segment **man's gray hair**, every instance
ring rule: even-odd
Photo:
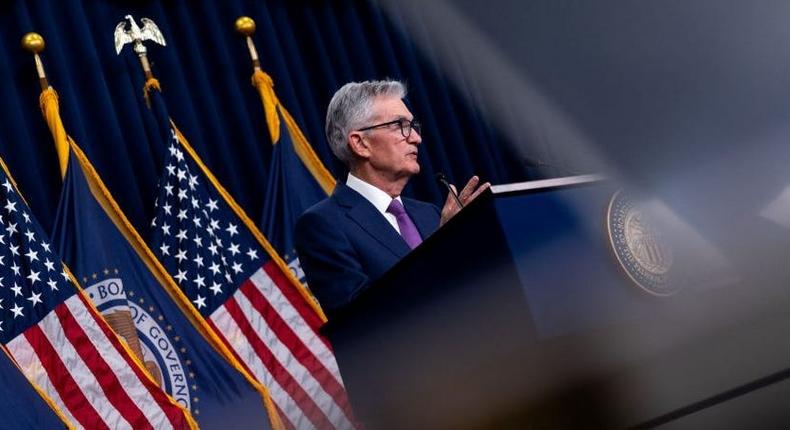
[[[359,128],[371,125],[365,123],[371,119],[373,99],[380,96],[386,96],[397,97],[401,99],[405,98],[407,91],[405,85],[398,81],[392,80],[353,82],[346,84],[335,93],[330,102],[327,111],[325,132],[332,151],[347,167],[351,167],[352,154],[348,146],[347,139],[350,132]]]

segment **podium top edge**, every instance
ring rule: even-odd
[[[491,186],[491,191],[495,194],[505,193],[528,190],[535,190],[545,188],[550,188],[581,184],[595,182],[605,180],[605,176],[598,174],[590,174],[586,175],[582,175],[531,181],[516,183],[497,185]]]

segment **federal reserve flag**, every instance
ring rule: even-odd
[[[263,236],[211,173],[169,120],[161,95],[157,90],[149,90],[149,95],[165,151],[163,172],[161,176],[151,239],[152,248],[194,307],[245,367],[268,389],[282,424],[288,428],[354,428],[353,419],[334,356],[327,341],[317,333],[324,316],[309,300],[307,294]]]
[[[81,428],[179,428],[190,428],[196,426],[188,413],[154,383],[73,282],[67,270],[5,171],[1,171],[0,179],[0,340],[27,378],[60,410],[71,425]]]
[[[176,286],[124,216],[85,155],[75,143],[71,142],[71,152],[52,238],[65,261],[82,283],[89,297],[113,329],[123,338],[159,386],[192,414],[202,429],[222,429],[230,423],[240,428],[268,428],[269,422],[259,383],[244,378],[240,365],[229,363],[210,343],[220,344],[199,321],[191,322],[177,302],[186,298],[179,294]],[[226,349],[229,359],[235,361]]]
[[[273,151],[269,167],[266,191],[264,195],[264,211],[261,224],[261,229],[273,246],[284,259],[296,277],[304,284],[304,275],[295,252],[293,234],[296,221],[305,210],[328,196],[334,188],[336,181],[320,160],[288,111],[281,104],[274,91],[272,79],[264,72],[257,70],[253,76],[253,82],[261,98]]]

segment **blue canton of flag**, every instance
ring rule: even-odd
[[[106,324],[72,283],[68,272],[52,249],[41,227],[32,217],[29,210],[4,172],[0,172],[0,206],[2,210],[0,217],[0,340],[28,379],[46,395],[72,425],[82,428],[188,428],[192,425],[191,417],[149,379]]]
[[[160,244],[154,248],[161,260],[178,284],[202,314],[209,315],[226,301],[234,292],[234,285],[241,283],[248,274],[261,265],[262,256],[259,248],[250,235],[240,235],[239,230],[242,224],[229,216],[230,210],[219,210],[220,200],[218,196],[210,196],[204,184],[199,183],[197,166],[189,166],[182,150],[177,147],[178,139],[173,131],[163,178],[159,188],[160,193],[155,203],[157,214],[151,224],[154,229],[152,242]]]
[[[50,245],[37,224],[34,224],[30,212],[19,197],[9,179],[3,176],[0,224],[0,281],[2,297],[0,301],[5,318],[0,321],[0,341],[5,344],[12,340],[46,316],[56,306],[74,295],[75,291],[69,282],[69,275],[53,252]]]
[[[257,380],[267,388],[284,425],[289,428],[353,428],[351,411],[333,354],[327,341],[317,334],[321,319],[298,288],[296,280],[286,274],[287,268],[264,248],[269,245],[243,213],[202,163],[189,145],[171,124],[159,92],[150,90],[149,94],[162,138],[162,148],[166,150],[156,207],[156,215],[152,222],[152,247],[184,293],[215,332]]]
[[[255,388],[257,382],[246,380],[240,372],[219,355],[187,317],[168,293],[168,288],[177,289],[122,213],[88,160],[76,144],[71,143],[70,157],[57,214],[53,236],[63,258],[85,285],[85,291],[110,325],[127,343],[162,389],[193,414],[201,428],[222,428],[231,422],[241,428],[265,428],[269,421],[261,393]]]

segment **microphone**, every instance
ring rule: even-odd
[[[443,173],[440,172],[435,175],[436,180],[441,184],[442,184],[447,188],[449,192],[454,198],[454,199],[459,206],[459,208],[464,208],[464,205],[462,204],[458,195],[453,189]]]

